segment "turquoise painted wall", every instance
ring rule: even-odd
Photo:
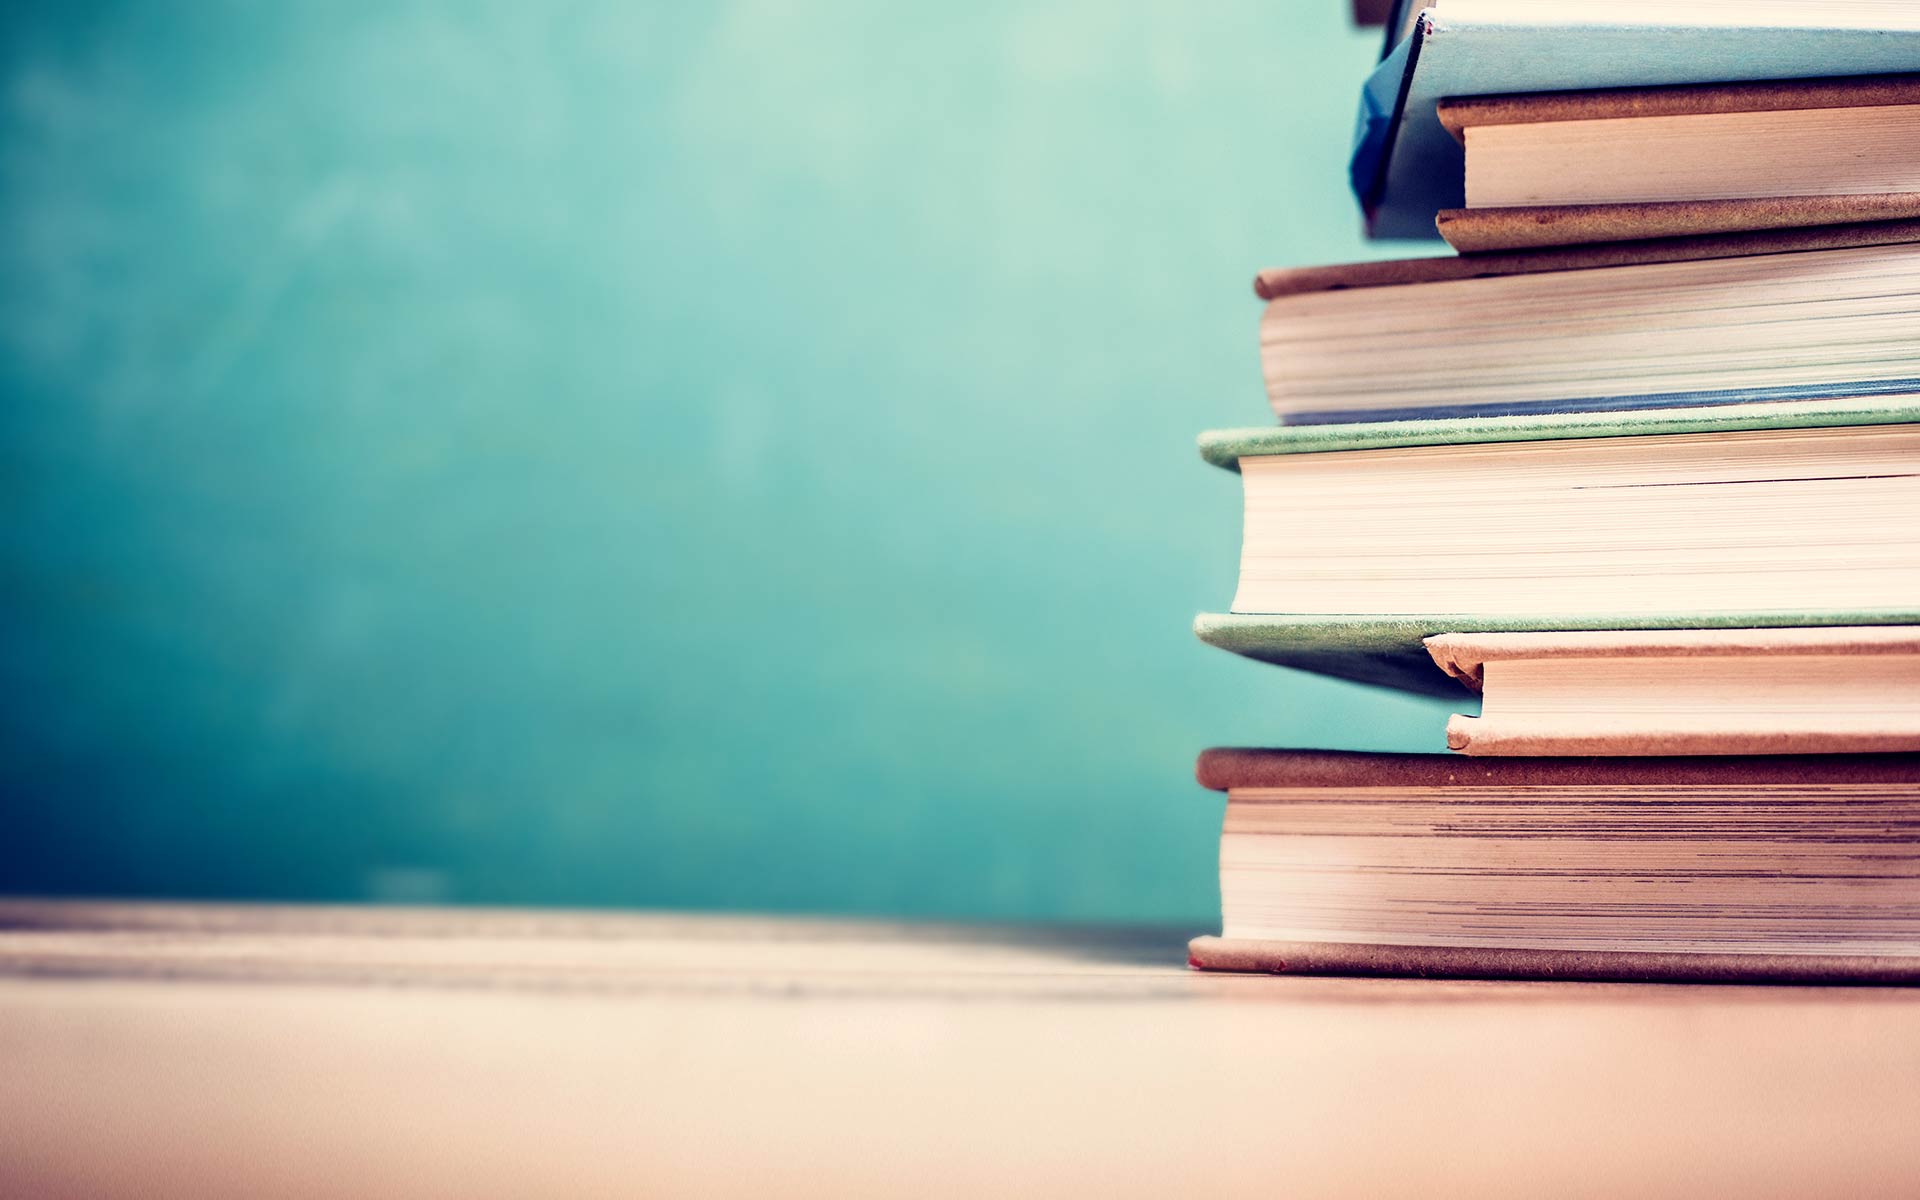
[[[314,3],[11,5],[0,47],[0,668],[0,889],[14,891],[748,908],[1034,918],[1213,919],[1218,800],[1191,785],[1192,755],[1212,742],[1437,749],[1446,706],[1242,663],[1191,640],[1190,615],[1230,600],[1239,528],[1237,481],[1196,459],[1199,428],[1264,421],[1249,278],[1256,266],[1370,257],[1341,178],[1354,97],[1376,48],[1332,0],[1204,4]]]

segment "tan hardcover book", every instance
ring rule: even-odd
[[[1446,726],[1449,748],[1474,756],[1605,755],[1626,756],[1847,753],[1920,750],[1920,626],[1847,627],[1445,634],[1424,640],[1437,666],[1483,696],[1481,716],[1454,715]]]
[[[1190,943],[1192,965],[1208,969],[1269,972],[1691,981],[1920,983],[1920,754],[1762,757],[1467,759],[1455,756],[1223,749],[1202,754],[1196,773],[1203,786],[1228,792],[1221,847],[1222,934]]]
[[[1462,253],[1899,219],[1920,215],[1920,75],[1635,88],[1449,99],[1436,106],[1440,122],[1465,148],[1466,207],[1440,211],[1435,222],[1443,237]]]

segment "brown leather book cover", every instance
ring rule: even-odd
[[[1203,936],[1189,942],[1189,965],[1204,970],[1275,974],[1684,983],[1889,985],[1920,983],[1920,958],[1868,955],[1716,954],[1637,952],[1597,952],[1264,941]]]
[[[1920,218],[1804,228],[1758,230],[1532,250],[1520,250],[1297,268],[1266,269],[1256,276],[1253,289],[1262,300],[1320,291],[1442,282],[1479,277],[1504,276],[1670,262],[1801,252],[1920,242]]]
[[[1462,254],[1534,249],[1591,243],[1631,241],[1920,218],[1920,193],[1905,192],[1861,195],[1805,196],[1607,204],[1522,206],[1445,209],[1436,214],[1436,226],[1443,238]]]
[[[1444,99],[1435,106],[1438,120],[1455,139],[1464,143],[1467,127],[1586,120],[1920,104],[1920,74],[1720,83],[1483,96]]]
[[[1203,970],[1288,974],[1709,983],[1920,984],[1920,955],[1604,951],[1290,941],[1202,936],[1189,943],[1190,965]],[[1803,785],[1920,784],[1920,754],[1776,757],[1469,759],[1446,755],[1403,755],[1224,748],[1204,751],[1195,770],[1201,784],[1211,789],[1262,788],[1484,787],[1697,784],[1708,786],[1792,782]]]
[[[1717,786],[1772,783],[1785,779],[1814,784],[1920,784],[1920,752],[1834,756],[1709,756],[1665,758],[1601,757],[1513,758],[1477,760],[1449,754],[1384,754],[1347,751],[1216,748],[1203,751],[1196,764],[1196,778],[1202,786],[1218,792],[1240,787],[1350,788],[1373,787],[1647,785],[1695,784]]]

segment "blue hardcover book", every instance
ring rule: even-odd
[[[1920,4],[1904,0],[1826,0],[1801,4],[1774,0],[1694,0],[1684,3],[1609,0],[1605,3],[1563,4],[1530,0],[1431,0],[1363,87],[1349,176],[1374,238],[1436,239],[1435,214],[1464,206],[1462,149],[1435,114],[1438,101],[1454,97],[1678,84],[1920,72]]]

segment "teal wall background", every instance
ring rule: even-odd
[[[1263,423],[1251,271],[1395,252],[1362,244],[1342,174],[1355,94],[1377,48],[1333,0],[1224,3],[309,3],[10,5],[0,49],[0,690],[0,887],[8,891],[785,909],[992,917],[1214,920],[1218,800],[1191,785],[1192,755],[1211,742],[1438,749],[1446,706],[1259,667],[1199,646],[1188,620],[1230,600],[1239,532],[1237,480],[1200,464],[1191,439],[1204,426]]]

